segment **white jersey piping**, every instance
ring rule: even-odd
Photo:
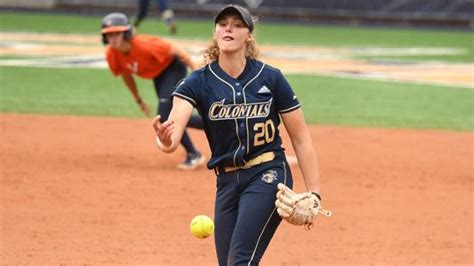
[[[239,142],[239,143],[238,147],[234,153],[233,160],[234,166],[236,166],[236,158],[237,154],[240,149],[242,145],[239,135],[239,132],[237,119],[234,119],[235,123],[236,133],[237,138]],[[235,91],[234,87],[229,83],[220,77],[215,73],[211,67],[211,64],[209,64],[209,69],[214,76],[221,81],[227,85],[232,89],[233,93],[233,103],[236,104]]]
[[[267,220],[259,236],[256,244],[251,257],[248,263],[248,266],[250,266],[255,256],[255,254],[262,236],[271,218],[275,212],[276,211],[276,207],[275,207]],[[284,179],[283,184],[285,184],[286,186],[287,180],[286,162],[282,162],[284,171]]]

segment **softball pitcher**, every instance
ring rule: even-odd
[[[121,13],[112,13],[104,17],[101,30],[103,44],[107,46],[106,51],[106,58],[110,69],[115,76],[121,75],[124,82],[142,111],[149,116],[149,108],[147,103],[140,96],[138,88],[133,76],[134,75],[147,79],[152,79],[154,84],[155,90],[159,100],[157,113],[162,117],[163,121],[167,119],[172,107],[172,102],[171,95],[179,81],[183,79],[187,73],[186,65],[193,70],[196,69],[196,65],[191,59],[188,54],[170,43],[160,38],[146,35],[133,35],[132,28],[126,15]],[[187,170],[196,168],[205,163],[205,159],[200,152],[196,150],[187,132],[185,130],[181,142],[187,153],[184,162],[178,165],[179,169]],[[203,129],[202,119],[199,116],[193,115],[188,126]]]
[[[157,146],[165,152],[174,152],[195,106],[203,118],[205,132],[213,155],[206,167],[214,170],[217,177],[217,188],[214,217],[215,221],[215,244],[219,265],[258,265],[281,220],[276,210],[275,202],[280,183],[292,188],[292,176],[287,162],[279,133],[279,126],[282,119],[292,141],[305,182],[307,190],[316,194],[320,193],[318,165],[311,138],[303,117],[299,102],[291,87],[280,71],[256,59],[258,52],[253,34],[254,22],[249,12],[239,5],[229,5],[220,11],[214,19],[215,29],[212,43],[205,54],[209,64],[195,71],[182,82],[173,94],[173,108],[168,120],[162,124],[159,115],[154,119],[153,126],[157,136]]]

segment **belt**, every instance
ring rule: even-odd
[[[219,174],[226,173],[238,170],[247,169],[248,169],[254,166],[259,165],[266,162],[272,161],[276,156],[274,152],[266,152],[253,158],[248,161],[245,165],[241,166],[233,167],[234,166],[220,167],[216,167],[215,169],[218,175]]]

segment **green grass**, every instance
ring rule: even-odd
[[[2,85],[0,89],[0,112],[31,113],[56,114],[102,116],[139,117],[143,115],[120,78],[115,78],[108,70],[86,69],[58,69],[11,67],[0,67],[0,81]],[[156,100],[154,89],[151,83],[141,79],[137,79],[143,97],[155,108]]]
[[[430,30],[372,28],[335,26],[294,25],[265,23],[265,18],[261,18],[256,30],[257,42],[264,44],[291,44],[348,47],[450,47],[465,50],[466,54],[446,56],[439,56],[419,57],[420,60],[438,60],[468,62],[474,62],[474,33],[466,31]],[[101,16],[83,16],[20,12],[8,12],[2,11],[0,15],[0,31],[14,31],[18,30],[27,31],[98,34],[101,26]],[[179,33],[177,37],[202,39],[207,40],[211,38],[213,29],[212,18],[208,20],[179,20]],[[149,18],[141,25],[140,32],[154,34],[167,34],[164,24],[157,19]]]
[[[432,86],[322,77],[317,76],[287,75],[288,79],[294,88],[302,104],[307,121],[312,124],[334,124],[356,126],[381,127],[425,128],[432,128],[474,131],[473,100],[474,90]],[[0,67],[0,112],[33,113],[131,117],[144,117],[120,78],[114,78],[108,70],[86,69],[62,69],[7,67]],[[151,81],[137,79],[141,94],[154,109],[156,105],[156,97]]]
[[[473,105],[474,90],[457,88],[413,84],[299,75],[287,76],[302,103],[308,123],[348,125],[352,126],[430,128],[473,131],[474,127]],[[11,67],[0,67],[0,112],[132,117],[144,117],[120,78],[114,78],[107,69],[66,69]],[[272,44],[294,44],[345,47],[448,47],[466,50],[467,54],[447,56],[380,57],[367,57],[368,59],[397,60],[431,60],[465,62],[474,62],[473,33],[457,31],[368,28],[274,24],[261,22],[256,32],[259,43]],[[98,34],[102,17],[3,11],[0,14],[0,31],[20,31]],[[179,20],[179,37],[188,38],[209,39],[213,30],[212,19],[206,21]],[[156,97],[151,81],[137,79],[142,95],[152,107],[156,109]],[[163,23],[156,19],[148,18],[142,25],[139,32],[154,34],[166,33]],[[20,56],[2,55],[0,59],[22,58]]]
[[[474,91],[469,89],[398,83],[324,77],[318,77],[291,75],[288,79],[294,88],[303,106],[307,121],[312,124],[335,124],[357,126],[382,127],[427,128],[470,130],[474,130],[474,118],[473,114],[474,100]]]

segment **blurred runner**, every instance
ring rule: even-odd
[[[169,33],[174,35],[177,31],[177,27],[175,21],[174,13],[172,9],[170,9],[168,0],[156,0],[160,14],[161,14],[161,18],[167,26]],[[138,0],[138,13],[132,25],[136,28],[138,28],[142,20],[147,16],[150,0]]]

